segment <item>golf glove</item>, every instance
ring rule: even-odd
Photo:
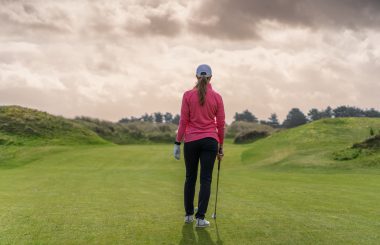
[[[224,154],[223,147],[221,146],[219,146],[217,157],[218,160],[221,160],[223,158]]]
[[[180,160],[180,151],[181,153],[180,145],[174,144],[174,148],[173,152],[175,159]]]

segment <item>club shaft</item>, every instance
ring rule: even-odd
[[[216,218],[216,210],[217,206],[218,192],[219,177],[220,167],[220,158],[218,161],[218,167],[217,180],[216,195],[215,201],[214,214],[214,218]]]

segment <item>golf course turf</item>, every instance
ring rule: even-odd
[[[225,142],[225,156],[221,164],[218,203],[218,217],[216,221],[211,219],[214,203],[217,171],[215,163],[212,191],[207,217],[212,222],[208,229],[197,229],[192,225],[184,225],[183,195],[184,171],[183,154],[179,162],[172,157],[172,144],[127,145],[123,146],[108,144],[103,145],[51,146],[0,146],[0,244],[380,244],[380,168],[376,162],[380,153],[361,155],[351,161],[335,161],[332,154],[367,138],[367,126],[378,127],[380,123],[379,119],[344,119],[342,123],[332,119],[281,132],[251,144],[235,145],[230,138]]]

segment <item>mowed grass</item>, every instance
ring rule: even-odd
[[[212,221],[209,229],[196,229],[191,225],[183,225],[183,204],[184,160],[176,161],[172,156],[172,144],[137,145],[117,146],[113,145],[93,146],[74,146],[2,147],[0,162],[0,244],[380,244],[380,172],[378,168],[338,169],[317,168],[301,169],[263,168],[254,155],[247,156],[247,151],[255,152],[254,147],[257,143],[245,145],[234,145],[227,141],[225,148],[225,157],[222,163],[220,178],[217,221],[211,220],[214,202],[217,172],[215,167],[212,192],[207,217]]]

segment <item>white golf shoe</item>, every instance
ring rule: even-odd
[[[196,227],[206,227],[210,226],[210,222],[205,219],[201,219],[197,218],[196,221]]]
[[[194,217],[191,215],[186,215],[184,221],[186,223],[192,223],[194,221]]]

